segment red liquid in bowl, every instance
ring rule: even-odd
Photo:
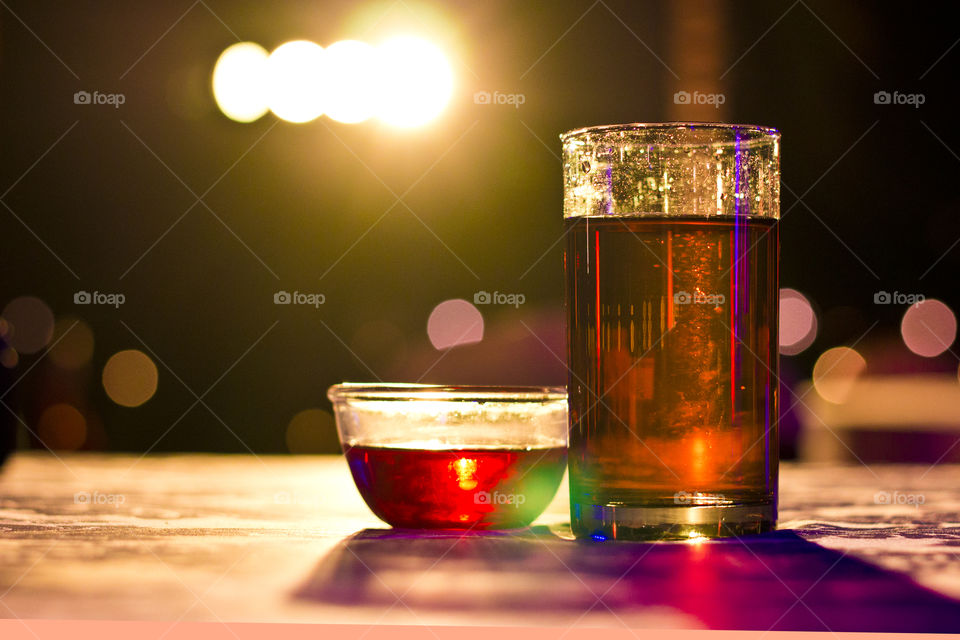
[[[527,526],[544,510],[554,496],[566,466],[566,447],[532,448],[504,448],[436,450],[354,446],[345,451],[355,482],[366,503],[379,518],[396,527],[413,528],[511,528]]]

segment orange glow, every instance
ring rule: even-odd
[[[50,449],[67,450],[77,450],[86,442],[87,428],[86,420],[79,410],[69,404],[59,403],[46,408],[40,416],[37,426],[37,435]]]
[[[845,402],[855,382],[866,368],[866,361],[856,350],[846,347],[835,347],[824,352],[815,363],[812,376],[814,388],[821,397],[830,402],[837,404]]]
[[[108,361],[103,370],[102,381],[105,391],[114,402],[122,406],[131,407],[137,407],[149,400],[157,390],[158,378],[158,371],[152,360],[143,352],[136,350],[125,350],[114,354]]]

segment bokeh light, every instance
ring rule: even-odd
[[[359,123],[375,116],[387,124],[401,128],[418,127],[437,117],[450,101],[454,86],[453,70],[445,54],[436,46],[422,39],[408,35],[395,37],[377,47],[355,40],[338,41],[325,49],[314,42],[299,40],[284,43],[269,54],[260,45],[250,42],[237,43],[223,51],[214,67],[212,78],[214,96],[219,107],[231,119],[241,122],[253,122],[269,110],[279,118],[294,123],[306,123],[324,114],[342,123]]]
[[[948,306],[939,300],[931,299],[926,299],[907,308],[901,323],[901,334],[905,344],[913,353],[926,357],[935,357],[948,350],[955,340],[957,331],[957,323],[956,316]]]
[[[399,127],[415,127],[426,123],[440,114],[449,101],[453,90],[453,71],[444,54],[435,46],[421,39],[410,36],[400,36],[387,41],[378,47],[378,54],[381,77],[381,96],[378,108],[378,117],[388,124]]]
[[[781,288],[779,298],[779,350],[782,355],[796,355],[807,349],[815,340],[818,326],[816,314],[810,301],[800,292],[789,288]]]
[[[106,364],[103,371],[102,380],[104,388],[108,396],[117,404],[128,407],[136,407],[141,405],[151,398],[156,392],[158,381],[158,371],[152,360],[145,354],[138,350],[124,350],[113,355]]]
[[[270,109],[278,118],[295,123],[302,123],[311,121],[322,115],[324,109],[325,87],[321,81],[324,73],[324,49],[317,44],[306,40],[286,42],[269,55],[266,66],[268,81],[267,101]]]
[[[0,349],[0,365],[1,365],[7,368],[15,368],[19,362],[19,355],[13,347],[6,346],[1,348]]]
[[[462,299],[452,299],[440,303],[434,308],[429,317],[427,325],[428,336],[433,346],[438,350],[482,341],[484,330],[483,318],[479,310],[471,303]]]
[[[62,450],[75,450],[80,448],[87,439],[87,423],[82,413],[72,405],[64,403],[58,403],[45,408],[38,421],[36,431],[38,437],[48,448]]]
[[[377,103],[378,93],[380,88],[378,78],[378,60],[375,49],[371,45],[353,40],[345,40],[334,43],[326,49],[324,57],[324,70],[322,82],[324,86],[324,113],[333,120],[344,123],[359,123],[373,116]]]
[[[334,417],[328,412],[322,409],[312,408],[297,413],[292,419],[286,429],[286,442],[289,452],[299,454],[328,453],[338,447],[338,441]]]
[[[264,115],[269,109],[267,102],[267,68],[268,52],[258,44],[250,42],[241,42],[228,47],[219,57],[214,68],[212,83],[214,96],[221,111],[230,118],[239,122],[252,122]]]
[[[87,365],[91,360],[94,348],[94,336],[91,328],[85,321],[72,317],[64,317],[57,320],[54,326],[54,345],[48,354],[50,358],[58,367],[68,370],[75,370]]]
[[[14,299],[7,304],[2,313],[6,326],[5,341],[18,352],[24,354],[30,354],[38,352],[48,344],[53,336],[54,326],[54,315],[48,306],[40,299],[32,296],[23,296]]]
[[[846,401],[856,381],[866,368],[866,360],[855,349],[847,347],[835,347],[824,352],[817,360],[814,366],[812,379],[815,390],[824,399],[833,403],[840,404]]]

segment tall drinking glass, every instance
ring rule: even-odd
[[[670,123],[597,126],[563,134],[566,301],[568,329],[569,460],[572,528],[576,537],[605,539],[664,539],[735,536],[772,530],[776,523],[778,463],[778,305],[779,131],[751,125]]]

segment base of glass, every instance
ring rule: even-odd
[[[739,504],[696,506],[691,505],[636,507],[583,504],[573,503],[572,508],[571,528],[577,538],[587,539],[642,540],[685,540],[703,538],[737,537],[774,531],[776,524],[776,507],[772,504]]]

